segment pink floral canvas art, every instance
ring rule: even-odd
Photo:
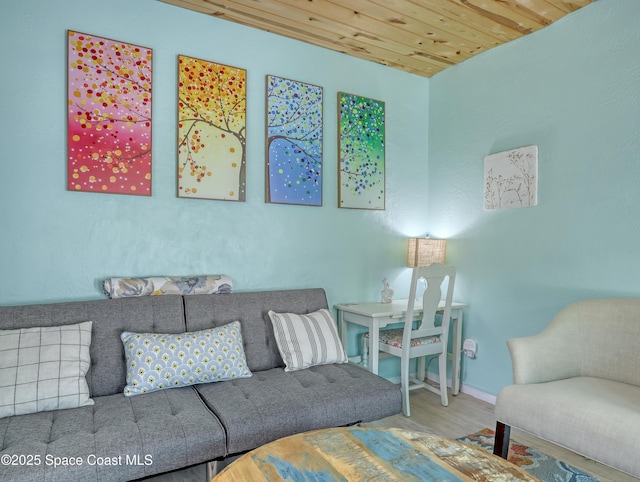
[[[151,117],[152,95],[152,50],[148,48],[77,32],[68,31],[68,190],[125,194],[151,196]]]

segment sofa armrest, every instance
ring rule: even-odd
[[[512,360],[514,384],[521,384],[538,383],[579,376],[581,371],[581,359],[578,336],[578,324],[577,317],[568,309],[559,314],[547,328],[537,335],[528,337],[511,339],[507,341]]]

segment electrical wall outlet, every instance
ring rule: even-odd
[[[471,339],[465,339],[463,345],[463,352],[467,357],[472,359],[476,358],[477,354],[477,343],[475,340]]]

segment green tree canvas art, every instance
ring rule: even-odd
[[[339,152],[339,207],[346,208],[384,210],[385,206],[385,106],[384,102],[341,92],[338,94]]]

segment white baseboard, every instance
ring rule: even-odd
[[[461,392],[488,403],[495,405],[496,401],[496,396],[482,391],[472,387],[467,386],[461,383],[460,388]],[[427,373],[427,379],[439,384],[439,375],[432,373]],[[349,358],[349,362],[360,365],[361,360],[361,356],[353,356]],[[394,384],[400,384],[400,376],[386,378]],[[450,389],[452,385],[451,378],[447,378],[447,385]],[[416,376],[416,374],[412,372],[411,376]]]
[[[496,396],[479,390],[472,387],[469,387],[461,383],[461,392],[469,395],[473,397],[494,405],[495,405],[496,401]]]
[[[471,387],[465,385],[461,383],[460,390],[461,392],[488,403],[495,405],[496,400],[496,396]],[[439,377],[437,374],[427,373],[427,379],[436,383],[439,384]],[[388,380],[395,384],[400,384],[400,376],[387,378]],[[447,385],[450,389],[452,385],[451,379],[449,377],[447,380]],[[413,372],[412,376],[416,376]]]

